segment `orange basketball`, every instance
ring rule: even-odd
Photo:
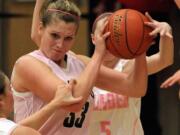
[[[145,25],[144,26],[144,22],[148,21],[148,18],[138,11],[130,9],[120,9],[112,14],[109,18],[108,24],[107,25],[105,29],[105,31],[110,31],[111,33],[106,42],[107,48],[113,55],[126,59],[130,59],[134,58],[139,55],[145,52],[149,47],[153,39],[149,34],[152,30],[153,29],[149,27]]]

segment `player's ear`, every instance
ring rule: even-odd
[[[41,21],[39,24],[38,30],[38,34],[41,35],[42,35],[42,33],[44,29],[43,30],[44,26],[43,28],[43,23]]]

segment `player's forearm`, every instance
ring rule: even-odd
[[[134,63],[134,67],[132,71],[131,72],[128,77],[129,83],[129,89],[128,91],[130,96],[135,97],[141,97],[145,95],[147,87],[147,82],[148,78],[147,71],[147,65],[145,57],[145,54],[144,54],[140,56],[139,55],[136,59]]]
[[[40,37],[38,33],[38,28],[39,30],[38,26],[39,28],[40,18],[40,10],[44,1],[45,0],[36,0],[36,3],[34,9],[32,21],[31,36],[31,38],[38,46],[40,42]]]
[[[173,38],[171,38],[164,36],[165,37],[161,37],[160,40],[160,45],[159,52],[160,62],[164,62],[162,63],[164,67],[164,68],[172,64],[173,64],[174,52],[174,47]]]
[[[38,130],[47,120],[53,113],[57,108],[57,106],[52,102],[51,102],[45,106],[37,112],[25,119],[19,122],[19,124],[29,127],[34,128],[32,129]]]
[[[93,55],[91,60],[87,65],[85,69],[82,73],[78,78],[77,81],[77,85],[75,87],[73,93],[75,98],[76,97],[83,96],[84,98],[84,102],[86,101],[90,94],[95,83],[100,67],[102,62],[103,56],[98,54],[99,53],[94,53],[94,55]]]
[[[153,55],[147,57],[148,74],[150,75],[156,73],[169,66],[173,64],[174,54],[174,46],[173,39],[168,37],[161,37],[159,45],[159,52]]]

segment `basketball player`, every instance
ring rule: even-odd
[[[44,135],[87,135],[89,122],[94,98],[92,91],[93,86],[95,85],[103,89],[108,89],[115,92],[130,96],[141,96],[145,93],[147,85],[147,70],[145,58],[145,53],[135,59],[135,65],[132,67],[134,71],[129,74],[121,73],[105,67],[101,66],[106,50],[105,43],[105,39],[109,36],[109,32],[102,34],[107,22],[105,19],[100,28],[96,29],[94,43],[96,47],[93,55],[91,59],[85,56],[78,55],[70,51],[71,48],[74,44],[74,42],[80,21],[80,12],[77,6],[70,1],[66,0],[47,0],[42,6],[40,17],[40,21],[34,23],[38,29],[31,28],[37,35],[35,42],[38,43],[39,49],[21,57],[17,61],[14,67],[11,80],[12,82],[13,92],[15,103],[15,117],[17,122],[31,115],[43,107],[47,103],[51,101],[54,96],[57,85],[65,85],[71,79],[76,79],[77,81],[73,89],[73,96],[76,97],[82,96],[83,98],[82,102],[75,105],[71,105],[68,107],[63,107],[53,114],[43,126],[38,130]],[[36,5],[39,5],[40,0],[36,0]],[[138,91],[133,91],[135,87]],[[39,14],[39,11],[34,14]]]
[[[62,106],[66,105],[75,104],[81,101],[82,98],[73,98],[72,95],[72,90],[74,83],[73,81],[69,81],[71,82],[65,87],[64,88],[59,86],[59,88],[57,89],[63,89],[63,92],[62,90],[57,90],[55,98],[48,104],[39,111],[31,116],[21,121],[17,124],[7,119],[7,118],[12,111],[13,109],[13,99],[12,94],[10,90],[10,84],[9,80],[6,75],[2,72],[0,70],[0,135],[22,135],[26,134],[27,135],[40,135],[39,131],[38,133],[37,131],[44,122],[48,119],[50,115]]]
[[[95,93],[95,104],[90,126],[90,135],[143,135],[144,133],[142,127],[140,118],[141,96],[135,98],[130,96],[124,95],[119,95],[96,88],[94,89]],[[155,36],[159,33],[160,35],[159,52],[151,56],[146,57],[147,61],[148,73],[149,75],[157,72],[171,65],[173,62],[174,45],[173,44],[172,33],[170,25],[165,22],[159,22],[152,19],[146,12],[146,16],[152,21],[146,24],[154,29],[150,34],[151,36]],[[118,58],[107,52],[104,59],[103,64],[104,65],[118,71],[123,72],[131,72],[131,68],[134,60],[125,60]],[[95,21],[91,32],[94,33],[99,21],[111,15],[113,13],[104,13],[98,17]],[[93,34],[92,35],[92,41],[94,38]],[[135,87],[134,91],[138,90]]]

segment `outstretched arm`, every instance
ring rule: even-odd
[[[178,83],[180,86],[180,70],[179,70],[171,76],[161,84],[161,88],[166,88],[170,87],[176,83]]]

